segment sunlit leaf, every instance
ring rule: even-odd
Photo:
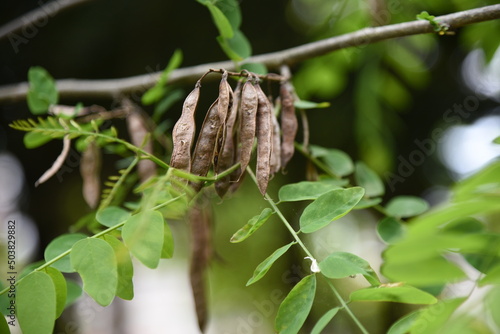
[[[130,212],[119,207],[111,206],[97,212],[96,216],[96,220],[101,224],[105,226],[110,227],[114,226],[127,220],[131,216]]]
[[[489,284],[500,284],[500,264],[498,264],[498,265],[494,267],[489,271],[487,272],[486,276],[485,276],[480,280],[479,285],[482,286]]]
[[[123,243],[116,238],[110,235],[106,235],[102,237],[113,249],[116,258],[117,268],[117,283],[116,296],[126,300],[132,300],[134,295],[133,284],[132,277],[133,279],[133,266],[130,255],[129,251]]]
[[[319,263],[320,270],[326,277],[335,279],[347,277],[359,274],[363,275],[371,285],[375,286],[380,284],[380,280],[375,272],[367,261],[351,253],[343,252],[335,252]]]
[[[337,180],[327,180],[323,181],[304,181],[296,183],[288,184],[281,187],[279,191],[279,200],[282,202],[293,201],[310,200],[314,200],[326,193],[332,190],[341,188],[338,184]]]
[[[78,232],[73,234],[65,234],[55,238],[49,244],[46,248],[44,254],[45,261],[47,262],[57,257],[61,254],[72,248],[73,245],[78,241],[87,238],[87,236]],[[66,255],[51,265],[53,267],[61,271],[61,272],[70,273],[75,271],[71,265],[69,255]]]
[[[386,261],[381,268],[382,274],[386,277],[394,281],[402,281],[415,286],[428,286],[451,282],[455,282],[460,280],[466,278],[465,273],[456,266],[442,257],[436,257],[435,257],[413,262],[392,263],[391,261]]]
[[[122,236],[128,248],[134,256],[146,266],[152,269],[156,268],[158,266],[162,251],[164,238],[164,222],[163,217],[159,211],[146,211],[145,212],[141,212],[129,218],[123,227],[122,232]]]
[[[396,217],[405,218],[415,216],[420,214],[428,210],[429,206],[427,202],[419,197],[409,196],[399,196],[390,200],[386,207],[386,210],[389,215]]]
[[[117,261],[112,247],[105,241],[101,239],[91,238],[87,238],[77,242],[73,247],[71,254],[71,264],[80,275],[82,279],[84,291],[90,296],[99,304],[103,306],[109,305],[115,297],[117,286]]]
[[[230,242],[235,243],[241,242],[248,238],[262,226],[271,216],[275,212],[269,208],[265,208],[260,214],[252,217],[249,221],[231,237]]]
[[[371,287],[357,290],[351,293],[350,298],[353,301],[382,301],[403,303],[410,304],[433,304],[437,302],[437,299],[432,295],[424,291],[418,289],[414,287],[405,285],[401,286],[397,284],[384,284],[377,287]]]
[[[55,81],[49,73],[42,67],[35,66],[30,68],[28,72],[29,90],[26,97],[29,109],[33,114],[37,115],[46,113],[48,110],[50,105],[57,104],[58,100],[58,94]]]
[[[449,320],[453,312],[464,302],[466,298],[457,298],[448,300],[441,301],[424,309],[419,312],[418,317],[414,321],[412,325],[411,332],[413,334],[438,334],[442,332],[441,329],[444,324]]]
[[[243,59],[240,55],[233,50],[229,44],[227,39],[225,39],[221,36],[216,37],[216,39],[224,52],[230,59],[236,62],[242,61]]]
[[[403,224],[393,217],[385,217],[378,223],[377,228],[377,233],[382,240],[388,244],[393,244],[402,239],[406,232],[406,228]]]
[[[56,269],[52,267],[46,267],[45,271],[51,278],[53,282],[55,288],[56,296],[56,318],[60,318],[59,317],[65,309],[67,297],[67,290],[66,281],[64,277],[61,272]]]
[[[277,260],[284,254],[286,253],[291,246],[295,244],[295,242],[292,242],[280,248],[275,251],[267,258],[257,266],[255,270],[253,275],[246,284],[246,287],[258,281],[264,276],[274,263]]]
[[[326,312],[318,321],[315,325],[311,332],[311,334],[321,334],[322,331],[328,324],[338,312],[340,310],[339,306],[334,308]]]
[[[497,137],[492,141],[496,144],[500,144],[500,136],[498,137]]]
[[[500,161],[494,161],[482,169],[478,172],[459,182],[453,186],[453,202],[459,202],[467,200],[476,199],[479,194],[486,194],[490,193],[495,194],[500,194],[500,186],[499,182],[500,178]]]
[[[324,227],[334,220],[341,218],[353,209],[356,204],[360,201],[364,194],[364,189],[359,187],[352,187],[354,188],[342,189],[336,189],[322,195],[309,205],[306,208],[300,218],[300,227],[302,232],[307,233],[311,233]]]
[[[165,86],[167,84],[170,73],[181,65],[183,57],[182,51],[180,49],[176,49],[173,54],[168,63],[166,67],[161,74],[159,79],[155,86],[151,88],[142,96],[141,101],[144,105],[148,105],[152,104],[161,100],[168,91]]]
[[[365,189],[365,195],[369,197],[374,197],[383,195],[385,190],[383,182],[377,174],[365,164],[362,162],[357,162],[355,166],[355,172],[354,176],[357,184]]]
[[[20,281],[17,287],[16,304],[17,317],[19,325],[22,330],[23,334],[52,334],[56,317],[56,291],[51,277],[46,272],[37,271],[30,274]]]
[[[488,310],[491,315],[491,317],[497,326],[500,328],[500,286],[496,286],[496,287],[488,292],[488,294],[485,299],[485,304]]]

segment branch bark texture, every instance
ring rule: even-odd
[[[265,64],[270,70],[279,70],[280,66],[284,64],[291,65],[338,50],[342,49],[370,44],[381,41],[406,36],[429,33],[435,33],[431,24],[427,21],[418,20],[409,22],[384,26],[362,29],[355,32],[342,35],[306,44],[281,51],[258,55],[248,58],[244,62],[256,62]],[[118,79],[90,80],[67,79],[57,80],[57,86],[61,97],[111,97],[123,94],[138,94],[153,86],[158,81],[161,71],[147,74]],[[500,18],[500,4],[473,9],[436,17],[436,20],[443,24],[447,24],[451,30],[467,25]],[[223,68],[230,71],[235,70],[235,64],[231,61],[221,61],[177,69],[170,74],[169,83],[194,82],[210,68]],[[14,101],[24,99],[29,88],[26,82],[0,87],[0,102]]]

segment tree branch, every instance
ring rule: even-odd
[[[341,49],[370,44],[380,41],[400,37],[428,33],[435,33],[431,24],[427,21],[418,20],[409,22],[372,28],[365,28],[358,31],[310,43],[284,50],[250,57],[244,62],[256,62],[265,64],[271,70],[278,69],[283,64],[292,65],[296,63]],[[161,72],[155,72],[142,75],[117,79],[91,80],[65,79],[57,80],[57,87],[61,97],[112,97],[122,94],[138,94],[153,86],[157,81]],[[500,18],[500,5],[493,5],[436,17],[437,21],[448,25],[451,30],[467,25]],[[172,72],[169,78],[169,83],[194,82],[210,68],[223,68],[230,71],[236,69],[233,61],[223,61],[178,69]],[[24,99],[28,89],[28,82],[23,82],[16,84],[0,87],[0,102],[13,101]]]
[[[46,3],[22,16],[0,27],[0,40],[19,31],[33,26],[37,26],[49,18],[54,16],[63,10],[94,0],[53,0],[53,1]]]

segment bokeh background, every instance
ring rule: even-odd
[[[490,142],[500,134],[500,22],[494,21],[466,27],[446,36],[431,35],[408,37],[340,51],[301,63],[292,68],[296,89],[302,99],[332,104],[328,108],[308,111],[312,144],[344,150],[355,160],[363,160],[381,175],[387,186],[386,200],[397,195],[421,195],[432,205],[443,201],[451,184],[498,157],[500,150]],[[195,1],[125,0],[94,0],[66,10],[29,31],[19,32],[28,41],[16,46],[7,38],[0,40],[0,86],[25,81],[30,66],[42,66],[56,78],[100,79],[125,77],[163,70],[175,49],[182,49],[184,56],[182,67],[227,59],[215,40],[217,31],[206,8]],[[247,179],[241,191],[225,201],[214,200],[214,243],[218,256],[209,268],[210,312],[209,333],[272,333],[272,325],[279,303],[296,281],[310,270],[299,249],[280,259],[261,282],[246,289],[245,284],[256,266],[275,249],[290,241],[290,235],[277,219],[271,219],[255,236],[241,244],[229,244],[230,236],[250,218],[267,206],[255,187]],[[3,224],[10,218],[19,222],[19,260],[23,265],[42,259],[45,246],[91,210],[83,200],[77,157],[73,160],[73,172],[65,173],[62,182],[55,177],[35,189],[34,183],[52,163],[61,150],[61,142],[54,141],[32,151],[23,147],[23,134],[7,127],[13,120],[31,117],[25,101],[0,104],[0,216]],[[410,21],[424,9],[435,16],[496,3],[492,1],[306,0],[238,1],[243,15],[242,30],[251,43],[254,55],[280,50],[366,27]],[[198,333],[188,278],[189,245],[190,237],[184,221],[172,221],[176,244],[174,259],[163,261],[159,269],[151,270],[135,263],[135,299],[129,302],[116,300],[105,310],[86,297],[65,312],[57,325],[56,333]],[[379,216],[368,210],[354,213],[305,240],[319,259],[334,250],[350,251],[366,259],[376,268],[380,265],[380,254],[384,246],[373,231]],[[385,303],[354,303],[352,307],[371,333],[384,333],[388,326],[409,309],[400,305]],[[280,185],[305,179],[306,161],[297,153],[285,174],[276,176],[270,184],[270,194],[275,197]],[[0,26],[47,2],[22,0],[0,2]],[[334,303],[320,284],[315,306],[303,333]],[[325,333],[358,333],[349,319],[340,313]],[[400,175],[405,161],[410,161],[417,151],[423,152],[424,159],[419,160],[401,181],[395,182],[390,175]],[[117,102],[110,99],[62,99],[63,104],[97,104],[110,108]],[[337,281],[344,296],[364,283],[356,278]],[[295,225],[306,204],[283,206],[287,216]],[[206,109],[216,94],[214,82],[204,85],[202,109]],[[117,157],[104,156],[103,176],[115,174]],[[164,118],[171,127],[180,113],[180,101],[165,114]],[[122,136],[127,138],[125,122],[117,119],[114,123]],[[195,82],[179,87],[188,93]],[[429,145],[427,151],[420,144],[425,142]],[[150,114],[153,107],[144,106]]]

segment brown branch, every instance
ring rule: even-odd
[[[46,3],[18,18],[0,27],[0,40],[6,37],[10,37],[21,30],[36,26],[45,25],[49,17],[52,17],[64,10],[93,0],[53,0],[53,1]]]
[[[248,58],[244,62],[255,62],[264,64],[271,70],[278,69],[283,64],[292,65],[296,63],[341,49],[369,44],[393,38],[428,33],[434,33],[433,26],[427,21],[418,20],[409,22],[372,28],[365,28],[358,31],[306,44],[296,47],[276,52],[259,55]],[[151,87],[157,82],[161,72],[155,72],[131,77],[116,79],[94,80],[63,79],[56,82],[61,97],[112,97],[121,94],[138,94]],[[493,5],[436,17],[440,23],[448,25],[451,30],[467,25],[500,18],[500,5]],[[229,71],[235,70],[235,65],[231,60],[222,62],[210,63],[178,69],[172,72],[169,78],[169,83],[194,82],[210,68],[223,68]],[[28,82],[0,87],[0,102],[12,101],[24,99],[28,89]]]

